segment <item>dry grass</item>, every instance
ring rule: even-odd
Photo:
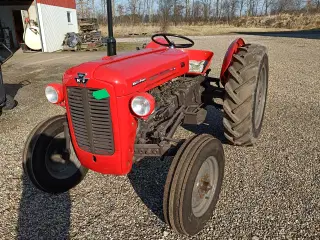
[[[136,43],[128,42],[118,42],[117,45],[117,52],[125,52],[132,51],[136,50],[137,47],[142,47]],[[101,47],[100,46],[99,51],[107,51],[107,47],[103,46],[105,47]]]
[[[183,35],[196,36],[204,36],[222,34],[228,34],[236,32],[255,32],[278,31],[283,31],[295,29],[295,30],[304,29],[311,29],[320,28],[320,14],[283,14],[279,15],[256,17],[244,17],[234,20],[230,25],[226,24],[208,24],[186,25],[170,26],[167,32],[175,33]],[[148,36],[161,31],[161,26],[156,26],[140,24],[136,26],[120,25],[114,27],[116,37],[126,37],[131,36],[134,34],[141,36],[147,35]],[[100,26],[101,31],[105,36],[107,33],[107,26]]]
[[[159,32],[160,27],[148,25],[139,24],[141,25],[131,26],[124,26],[126,25],[116,26],[114,28],[114,33],[116,37],[125,37],[130,35],[131,34],[136,34],[141,35],[144,33],[146,33],[146,35],[150,35],[154,33]],[[103,25],[101,26],[100,24],[100,30],[101,30],[103,35],[107,35],[107,30],[108,32],[107,26]]]
[[[258,17],[247,17],[238,19],[233,22],[233,25],[240,27],[245,27],[249,28],[254,27],[277,28],[296,29],[294,30],[305,29],[313,29],[320,28],[320,14],[305,14],[284,14],[268,16]]]
[[[206,36],[224,34],[228,34],[236,32],[252,32],[279,31],[283,31],[284,29],[271,28],[265,29],[267,28],[251,27],[249,28],[245,27],[238,27],[227,25],[215,25],[188,25],[170,26],[167,32],[191,36]],[[136,34],[140,36],[145,36],[143,35],[149,36],[156,33],[160,32],[160,26],[143,25],[142,24],[138,26],[115,26],[114,29],[116,37],[125,37],[132,36],[132,34]],[[101,26],[100,29],[104,35],[107,35],[107,26]]]

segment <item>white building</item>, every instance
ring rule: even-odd
[[[74,32],[78,33],[78,26],[76,10],[76,4],[75,0],[0,0],[0,42],[4,42],[12,48],[15,49],[19,48],[21,43],[24,43],[24,37],[26,34],[28,26],[38,30],[39,38],[39,45],[43,52],[53,52],[61,49],[65,34],[69,32]]]

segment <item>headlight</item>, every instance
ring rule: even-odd
[[[150,94],[146,93],[143,93],[138,96],[134,97],[131,101],[131,108],[134,114],[139,117],[147,117],[153,112],[155,107],[155,103],[154,99]]]
[[[131,103],[131,107],[134,113],[139,116],[146,116],[150,111],[150,102],[145,98],[141,96],[138,96],[133,99]]]
[[[60,84],[50,84],[46,87],[45,92],[46,97],[50,103],[57,104],[62,102],[64,97],[63,98],[63,94],[62,85]]]

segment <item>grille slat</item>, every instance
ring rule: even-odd
[[[104,111],[105,110],[103,106],[99,106],[95,105],[96,106],[92,107],[92,110],[100,111]]]
[[[83,111],[81,107],[79,107],[79,104],[73,104],[75,103],[69,105],[72,106],[72,109],[75,110],[79,111]],[[82,103],[81,101],[80,103]]]
[[[75,105],[81,103],[82,103],[82,99],[76,99],[70,98],[71,101],[72,99],[72,104],[70,105]]]
[[[100,129],[96,128],[93,128],[93,130],[95,133],[99,132],[97,133],[101,132],[106,133],[110,132],[111,129],[109,128],[98,128]]]
[[[72,115],[73,113],[74,118],[77,118],[79,120],[84,120],[82,118],[84,114],[84,112],[76,111],[71,111]]]
[[[87,135],[88,135],[87,132],[77,129],[75,129],[77,133],[76,134],[77,136],[82,137],[88,140]]]
[[[99,114],[102,113],[100,112],[104,110],[100,110],[91,109],[91,113],[94,114]]]
[[[92,93],[97,90],[75,87],[70,87],[67,89],[68,93],[68,104],[71,116],[73,126],[77,142],[80,148],[93,154],[110,155],[114,155],[114,146],[113,133],[110,110],[110,99],[108,98],[100,101],[93,98]]]

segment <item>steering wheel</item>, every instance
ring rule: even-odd
[[[194,47],[194,41],[184,36],[175,34],[161,33],[160,34],[156,34],[151,37],[152,41],[159,45],[172,48],[191,48],[193,45]],[[173,37],[182,39],[187,41],[191,43],[181,44],[175,44],[174,42],[170,41],[168,37]],[[167,42],[168,43],[163,43],[156,40],[157,37],[163,37]]]

